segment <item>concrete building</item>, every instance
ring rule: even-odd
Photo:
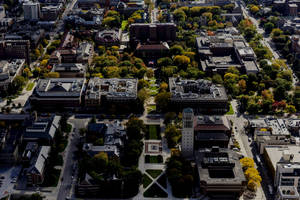
[[[212,148],[213,146],[217,146],[221,148],[228,148],[229,142],[231,135],[231,126],[229,120],[224,115],[222,116],[209,116],[205,115],[207,116],[199,116],[195,117],[194,121],[195,125],[194,124],[195,140],[195,149],[204,148]]]
[[[300,199],[299,195],[300,189],[300,158],[299,153],[300,147],[293,145],[289,145],[285,146],[271,146],[265,147],[264,158],[265,156],[266,163],[274,179],[274,185],[277,189],[276,200],[288,200],[286,199],[298,200]]]
[[[62,4],[57,4],[59,5],[50,5],[42,7],[41,12],[41,19],[44,21],[55,21],[57,18],[62,8]]]
[[[9,89],[9,85],[12,83],[16,76],[21,75],[25,62],[25,60],[23,59],[17,59],[10,62],[4,60],[0,62],[0,93],[5,92]]]
[[[144,58],[145,60],[152,61],[159,58],[164,57],[169,55],[169,46],[167,42],[161,42],[163,43],[155,44],[143,44],[139,43],[136,48],[135,50],[135,54],[136,56]]]
[[[40,149],[40,151],[37,157],[32,159],[31,164],[31,166],[26,170],[27,180],[27,184],[30,185],[39,185],[43,183],[44,179],[44,174],[46,166],[50,151],[50,146],[42,146]]]
[[[95,40],[97,44],[107,46],[118,46],[120,43],[121,31],[117,30],[104,30],[102,31],[98,31],[100,32],[96,33]]]
[[[51,79],[40,79],[33,93],[30,98],[31,105],[39,109],[54,108],[58,109],[71,108],[69,109],[79,108],[81,104],[81,100],[85,83],[85,78],[55,78]]]
[[[228,149],[222,149],[215,147],[211,149],[203,149],[195,152],[198,175],[200,187],[201,192],[206,195],[212,199],[226,199],[237,200],[242,195],[246,188],[247,182],[237,155],[236,153]]]
[[[300,119],[297,119],[292,118],[288,119],[284,119],[287,129],[291,132],[290,133],[295,135],[296,136],[300,136]]]
[[[60,64],[55,64],[52,69],[51,72],[58,72],[60,78],[82,78],[84,77],[86,72],[86,68],[83,64],[79,63],[64,63]]]
[[[86,7],[88,8],[82,8],[86,10],[78,9],[74,9],[64,18],[64,22],[68,24],[70,24],[76,27],[85,26],[83,27],[92,28],[98,28],[101,26],[103,19],[104,13],[104,9],[95,8],[91,8],[91,6]]]
[[[218,32],[213,36],[209,36],[207,35],[196,38],[196,43],[201,65],[203,71],[210,73],[218,73],[223,74],[227,71],[229,67],[234,67],[238,69],[241,73],[245,73],[247,74],[252,73],[256,74],[260,71],[256,61],[256,56],[254,52],[242,36],[233,35],[226,33],[222,32]]]
[[[83,42],[79,44],[79,46],[76,51],[76,61],[79,63],[88,64],[89,66],[92,62],[93,57],[94,53],[94,45],[88,42]]]
[[[95,127],[100,127],[101,131],[100,133],[96,133],[98,137],[102,137],[103,139],[103,145],[94,145],[91,143],[85,143],[83,146],[83,150],[85,151],[92,157],[100,152],[106,152],[108,156],[113,157],[119,157],[120,155],[120,148],[122,148],[125,140],[126,140],[126,130],[124,126],[122,125],[120,121],[115,120],[114,122],[106,124],[93,124],[98,126]],[[91,134],[95,134],[95,132],[91,132]],[[91,127],[89,127],[89,130],[91,130]]]
[[[52,144],[54,137],[56,132],[59,127],[59,123],[61,118],[62,117],[54,115],[50,117],[40,117],[34,121],[27,127],[26,128],[23,136],[23,140],[29,142],[37,142],[41,144],[45,144],[49,145]]]
[[[290,136],[291,135],[283,119],[269,118],[265,118],[263,119],[254,119],[249,121],[250,127],[254,135],[254,140],[257,144],[259,151],[261,155],[264,151],[265,146],[280,145],[286,145],[291,143]]]
[[[183,156],[188,157],[189,157],[193,156],[194,150],[194,114],[192,109],[191,108],[187,108],[183,110],[182,122],[183,120],[182,136],[181,151]]]
[[[289,16],[295,16],[293,17],[298,16],[298,5],[293,3],[292,4],[288,4],[287,7],[288,11],[287,11]]]
[[[95,107],[100,106],[103,102],[104,104],[109,103],[107,104],[114,103],[122,103],[127,104],[136,102],[137,98],[137,83],[138,83],[137,79],[120,79],[116,78],[108,79],[102,79],[95,77],[97,78],[90,79],[87,88],[85,98],[85,105],[88,107]]]
[[[171,101],[171,106],[175,109],[182,109],[188,107],[193,108],[195,113],[200,113],[198,112],[207,113],[222,113],[227,111],[228,107],[227,102],[228,102],[228,98],[224,87],[214,84],[210,81],[202,79],[196,80],[184,80],[179,77],[175,78],[169,78],[169,86],[171,94],[170,103]]]
[[[14,58],[25,59],[25,60],[27,64],[30,63],[30,56],[29,58],[30,50],[30,41],[28,40],[3,40],[1,41],[0,42],[0,57],[5,59],[8,58]]]
[[[174,41],[176,38],[176,32],[177,28],[175,24],[173,23],[159,23],[153,24],[139,23],[135,23],[130,25],[129,29],[130,35],[130,42],[132,47],[134,47],[139,43],[146,43],[144,42],[153,43],[168,42]]]
[[[40,17],[40,3],[38,2],[24,2],[23,5],[24,16],[24,20],[34,21],[38,21]]]
[[[1,129],[0,132],[0,165],[12,165],[17,163],[19,159],[19,148],[22,138],[22,131],[18,131],[14,129],[9,129],[11,130],[5,129]],[[19,120],[14,120],[17,121]]]
[[[185,108],[183,111],[182,142],[181,147],[182,154],[186,157],[192,157],[194,150],[206,148],[211,148],[217,146],[221,148],[228,148],[228,146],[231,134],[231,126],[226,116],[194,116],[193,109],[189,108]]]

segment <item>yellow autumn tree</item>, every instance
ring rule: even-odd
[[[240,158],[240,162],[243,168],[243,169],[254,168],[254,160],[253,159],[248,157],[245,157],[241,159]]]

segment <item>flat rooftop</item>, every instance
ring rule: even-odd
[[[169,78],[169,86],[171,94],[171,100],[190,100],[199,101],[204,100],[202,101],[213,100],[227,100],[228,98],[224,87],[213,84],[211,81],[202,79],[194,80],[186,80],[182,79],[179,77],[175,78]]]
[[[207,185],[225,184],[230,184],[237,185],[241,184],[246,181],[240,162],[236,153],[228,149],[222,148],[218,152],[214,152],[210,149],[201,149],[195,153],[198,171],[200,181],[205,181]]]
[[[287,128],[286,123],[285,125],[284,119],[268,118],[263,118],[261,119],[255,119],[249,120],[250,122],[250,126],[253,128],[259,128],[264,129],[260,131],[258,131],[262,133],[259,135],[263,135],[265,131],[262,131],[265,130],[267,128],[271,128],[271,131],[268,131],[272,134],[270,135],[290,135],[290,133]]]
[[[283,146],[281,145],[279,146],[266,146],[265,148],[265,152],[266,152],[273,167],[273,169],[276,169],[276,166],[278,162],[283,162],[283,154],[286,153],[293,155],[293,159],[292,162],[294,163],[299,163],[300,161],[300,147],[295,145],[287,145]],[[298,164],[297,165],[300,167],[300,165]]]
[[[40,79],[35,89],[35,92],[38,96],[43,97],[64,97],[62,96],[69,97],[77,97],[81,96],[81,93],[84,87],[85,79],[83,78],[52,78],[50,79]]]
[[[99,95],[104,95],[108,99],[120,98],[125,99],[136,99],[137,97],[137,86],[138,80],[136,79],[131,78],[125,79],[127,78],[122,78],[118,79],[118,78],[105,79],[101,79],[97,77],[96,78],[90,79],[87,90],[87,94],[88,94],[90,98],[99,98]]]

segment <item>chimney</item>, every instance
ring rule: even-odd
[[[287,150],[284,150],[282,154],[282,158],[284,162],[289,162],[293,159],[293,155]]]

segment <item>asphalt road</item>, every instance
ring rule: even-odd
[[[66,198],[67,197],[72,196],[71,191],[73,183],[75,183],[76,176],[73,173],[73,167],[77,162],[77,160],[74,153],[77,149],[76,145],[79,143],[79,132],[80,128],[84,128],[87,124],[90,119],[91,118],[77,119],[72,118],[67,121],[72,124],[73,128],[73,131],[75,127],[75,132],[71,132],[69,138],[70,136],[68,148],[65,153],[66,153],[66,155],[64,161],[65,165],[63,171],[62,179],[57,197],[57,200],[65,200]],[[72,180],[72,176],[74,176],[73,178]]]
[[[78,144],[79,140],[78,132],[76,131],[75,137],[73,139],[71,138],[70,142],[69,149],[66,153],[66,157],[64,161],[65,162],[65,166],[64,169],[61,183],[57,198],[59,200],[63,200],[67,197],[69,196],[72,186],[73,178],[72,180],[73,166],[76,161],[74,155],[74,151],[76,151],[76,144]]]

